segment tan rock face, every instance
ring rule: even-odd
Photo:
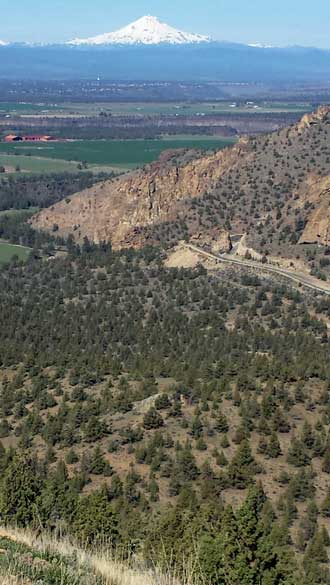
[[[212,252],[218,254],[229,253],[232,249],[232,244],[230,235],[228,231],[223,231],[219,236],[212,244],[211,249],[212,247]]]
[[[168,152],[163,154],[158,162],[143,169],[98,185],[75,195],[34,216],[30,222],[35,228],[51,232],[56,225],[56,233],[63,236],[73,235],[78,242],[86,236],[94,242],[112,241],[114,248],[143,246],[147,242],[154,243],[161,240],[157,228],[164,222],[186,222],[190,238],[200,234],[208,245],[220,246],[217,251],[226,250],[229,245],[223,233],[213,233],[214,229],[228,229],[228,219],[231,227],[236,233],[247,233],[252,240],[258,220],[264,230],[263,222],[269,221],[269,226],[275,232],[288,226],[294,232],[297,218],[308,221],[300,242],[318,242],[324,245],[329,244],[329,176],[329,162],[328,147],[330,132],[330,106],[319,108],[316,113],[305,115],[299,123],[277,133],[253,138],[242,138],[236,146],[207,155],[197,157],[196,153]],[[282,191],[285,196],[281,219],[282,223],[278,224],[277,198]],[[208,195],[202,204],[190,200]]]
[[[257,261],[261,261],[263,257],[263,255],[258,252],[251,247],[248,246],[247,238],[246,234],[244,234],[241,239],[235,253],[236,253],[237,256],[244,258],[248,256],[250,258]]]
[[[219,228],[215,228],[204,231],[197,231],[190,239],[191,243],[197,246],[203,247],[204,246],[210,246],[213,253],[221,254],[225,253],[229,253],[232,249],[232,243],[230,234],[228,230],[222,229],[220,226]]]
[[[31,223],[36,228],[51,232],[56,224],[59,236],[73,234],[76,240],[80,241],[86,236],[93,242],[112,241],[114,247],[123,247],[131,244],[131,237],[137,228],[176,218],[176,203],[186,198],[199,197],[212,190],[227,170],[240,163],[242,157],[247,158],[251,155],[249,142],[245,139],[232,148],[219,151],[211,155],[198,158],[180,167],[161,161],[143,170],[95,186],[57,204],[33,217]]]
[[[320,106],[315,113],[308,114],[304,115],[297,127],[298,130],[301,131],[312,125],[317,124],[321,122],[324,123],[328,119],[330,123],[330,106]]]
[[[314,208],[309,217],[305,228],[300,239],[299,243],[316,243],[327,246],[330,246],[330,177],[326,177],[315,182],[310,188],[308,192],[309,196],[309,201],[313,201]]]

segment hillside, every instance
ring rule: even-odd
[[[116,249],[134,244],[134,236],[145,226],[151,226],[169,220],[176,221],[178,213],[176,204],[182,200],[204,195],[207,190],[213,190],[224,172],[238,164],[242,156],[245,158],[244,141],[230,149],[223,150],[211,155],[190,160],[186,163],[180,160],[180,152],[174,152],[168,156],[164,155],[159,162],[152,165],[145,170],[138,171],[109,182],[105,182],[63,201],[59,204],[38,214],[31,222],[35,228],[51,231],[57,226],[56,231],[63,236],[74,235],[79,242],[86,236],[93,242],[110,241]],[[143,233],[140,243],[143,244]]]
[[[56,229],[60,235],[72,235],[80,242],[86,235],[92,242],[112,241],[114,247],[142,246],[145,242],[170,246],[185,238],[202,238],[203,244],[210,244],[225,231],[246,236],[249,243],[261,254],[293,259],[297,255],[307,262],[309,250],[299,244],[320,244],[326,248],[329,242],[330,113],[330,107],[321,107],[316,113],[306,116],[297,124],[269,135],[242,139],[234,147],[188,160],[174,155],[165,156],[158,162],[143,170],[115,180],[106,182],[69,198],[33,218],[33,227],[51,232]]]
[[[189,556],[193,558],[197,583],[213,583],[218,570],[230,571],[229,558],[233,543],[221,549],[227,521],[238,534],[246,555],[242,570],[251,572],[251,585],[264,569],[249,560],[249,548],[244,537],[245,518],[256,506],[254,531],[261,559],[265,545],[273,547],[272,572],[291,584],[290,574],[301,573],[304,585],[330,582],[326,564],[329,539],[329,344],[328,331],[330,310],[328,298],[302,293],[245,271],[196,268],[181,270],[166,268],[159,249],[112,251],[110,246],[94,246],[85,241],[81,249],[70,243],[67,253],[47,261],[33,257],[25,267],[16,261],[0,273],[0,355],[1,471],[0,513],[3,522],[68,534],[83,544],[107,540],[113,548],[137,551],[145,558],[182,572]],[[321,550],[317,564],[311,559],[315,548]]]
[[[156,565],[166,585],[330,585],[330,362],[329,358],[330,298],[318,290],[311,290],[273,274],[200,256],[195,248],[231,249],[231,253],[258,257],[263,264],[279,261],[301,264],[319,278],[327,278],[330,264],[327,231],[329,192],[329,108],[323,108],[292,127],[267,136],[241,140],[234,148],[202,156],[195,152],[168,153],[155,165],[71,194],[79,178],[31,179],[21,191],[21,180],[4,185],[0,198],[4,207],[11,198],[16,207],[52,204],[26,223],[34,209],[0,214],[0,238],[33,248],[25,263],[16,258],[0,269],[0,524],[34,531],[39,542],[25,540],[20,531],[16,545],[6,533],[0,543],[0,575],[12,574],[13,583],[70,585],[73,572],[87,585],[94,574],[102,584],[109,573],[93,573],[96,565],[79,564],[81,548],[103,551],[107,559],[121,559],[125,585],[144,584],[151,571],[151,585],[163,582],[153,569]],[[77,551],[62,558],[56,538],[76,543]],[[39,543],[42,534],[50,534],[54,544],[46,554]],[[70,234],[77,214],[76,240],[62,237]],[[50,232],[34,230],[34,226],[49,227]],[[195,245],[175,244],[185,238]],[[56,200],[61,188],[65,201]],[[111,236],[114,246],[102,240]]]

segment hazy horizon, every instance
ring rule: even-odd
[[[178,29],[210,36],[213,40],[243,43],[261,43],[277,46],[300,45],[330,49],[328,26],[330,19],[330,5],[324,0],[320,0],[317,11],[311,11],[311,5],[305,0],[291,0],[290,4],[282,0],[268,2],[267,6],[260,0],[254,0],[253,5],[239,0],[234,4],[227,3],[222,0],[204,0],[203,4],[186,0],[181,0],[179,5],[173,0],[169,0],[166,5],[161,0],[126,0],[118,6],[109,5],[108,0],[96,0],[92,3],[87,0],[55,0],[51,3],[43,3],[39,0],[21,0],[20,6],[13,5],[12,0],[0,0],[1,15],[0,30],[0,39],[9,42],[43,42],[47,43],[64,42],[76,37],[87,37],[116,30],[145,15],[150,14]]]

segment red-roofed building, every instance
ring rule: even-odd
[[[5,142],[48,142],[54,140],[55,140],[52,136],[46,135],[24,135],[26,136],[16,135],[11,134],[5,137]]]

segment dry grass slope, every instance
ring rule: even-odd
[[[0,532],[0,585],[32,585],[42,583],[46,585],[194,585],[193,575],[194,568],[192,563],[187,563],[185,579],[179,579],[168,573],[161,573],[156,567],[146,568],[140,558],[125,562],[116,558],[107,548],[91,550],[79,548],[67,539],[57,540],[46,534],[37,537],[32,531],[1,527]],[[55,566],[55,559],[57,560],[56,567],[56,572],[49,568]]]

